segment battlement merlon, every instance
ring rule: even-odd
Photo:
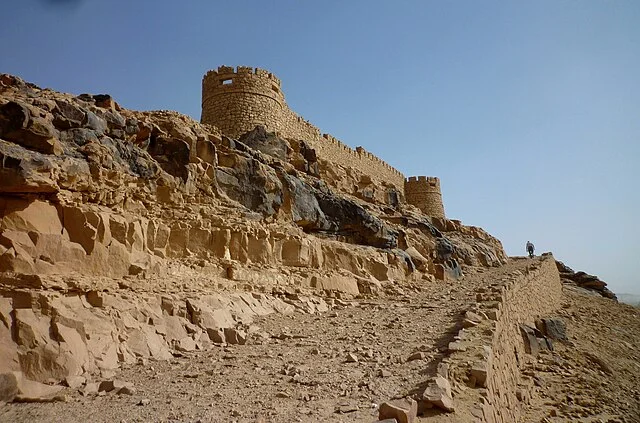
[[[405,179],[405,184],[416,185],[430,185],[436,187],[440,187],[440,180],[438,177],[430,176],[412,176]]]
[[[272,73],[265,69],[242,66],[232,67],[223,65],[218,67],[216,70],[210,70],[204,75],[203,80],[208,80],[211,78],[215,78],[220,80],[233,79],[234,76],[247,77],[255,77],[267,80],[277,85],[279,89],[281,86],[281,80]]]

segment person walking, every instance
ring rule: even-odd
[[[534,248],[535,250],[534,244],[529,241],[527,241],[526,245],[526,249],[528,253],[530,258],[533,258],[534,254]]]

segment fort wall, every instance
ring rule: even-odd
[[[404,175],[384,161],[361,147],[353,149],[329,134],[322,134],[318,128],[288,108],[281,87],[280,80],[268,71],[257,68],[220,66],[217,70],[210,70],[203,78],[202,95],[202,122],[216,126],[226,135],[235,138],[255,128],[256,125],[262,125],[284,138],[303,140],[315,149],[319,158],[346,167],[352,167],[370,176],[377,181],[391,183],[400,191],[404,190]]]

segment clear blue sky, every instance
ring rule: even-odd
[[[616,292],[640,292],[640,187],[640,1],[421,1],[277,1],[59,0],[19,0],[2,5],[0,72],[14,73],[41,86],[72,93],[111,93],[122,106],[134,109],[173,109],[199,119],[201,79],[205,71],[223,64],[263,67],[279,75],[289,106],[317,126],[354,147],[360,144],[408,175],[440,176],[447,215],[481,227],[501,239],[509,255],[523,254],[526,240],[534,241],[539,252],[550,251],[571,267],[599,275]]]

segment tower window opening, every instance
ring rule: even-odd
[[[277,93],[279,93],[279,90],[277,86],[273,85],[272,86],[272,90]]]
[[[228,85],[232,84],[233,80],[232,78],[227,78],[229,79],[225,79],[221,81],[222,85]]]

